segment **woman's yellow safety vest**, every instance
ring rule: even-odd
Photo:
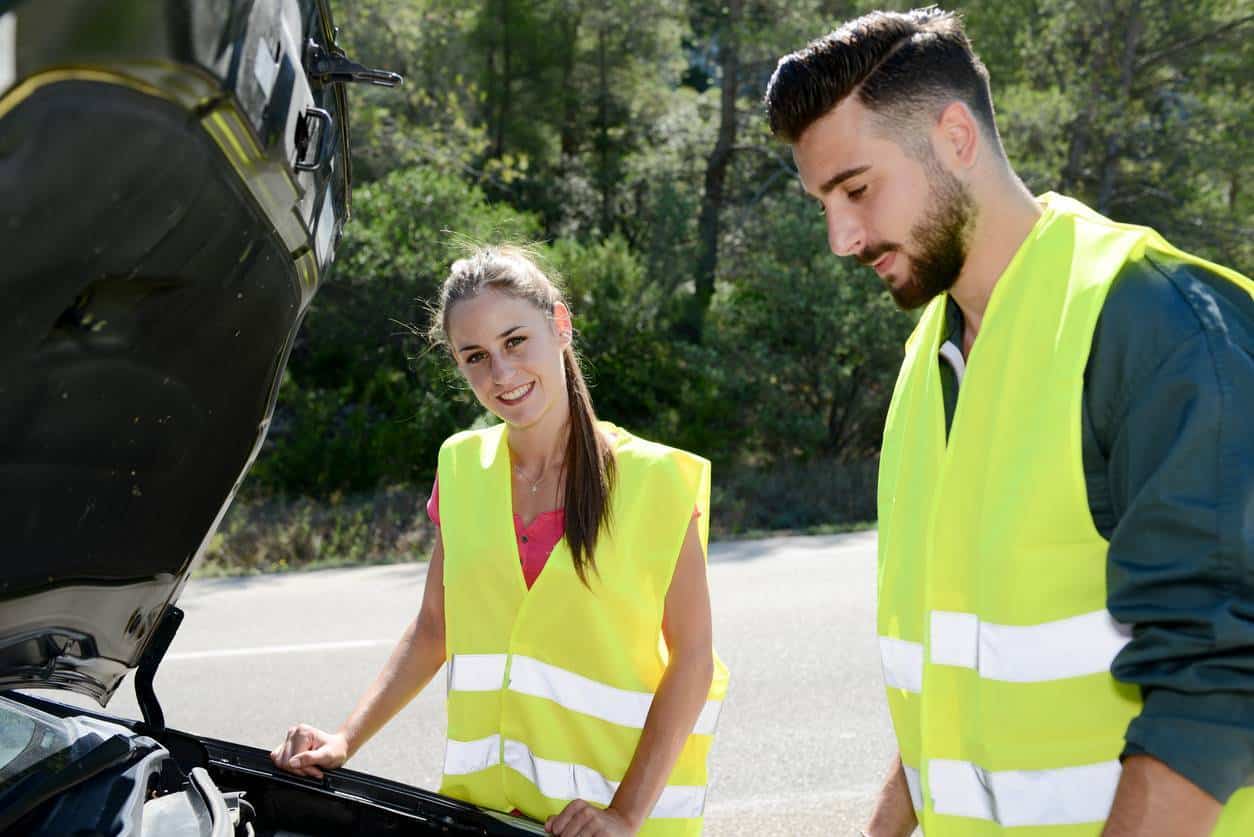
[[[1118,782],[1125,731],[1142,706],[1139,688],[1113,679],[1110,663],[1130,637],[1130,627],[1114,621],[1106,608],[1107,542],[1095,529],[1087,503],[1080,435],[1083,376],[1099,314],[1112,281],[1125,264],[1155,252],[1201,264],[1254,292],[1254,283],[1236,273],[1179,252],[1148,228],[1113,223],[1074,200],[1051,194],[1042,198],[1044,213],[995,286],[966,370],[947,442],[938,355],[945,319],[945,296],[931,302],[910,339],[888,414],[879,475],[878,630],[890,711],[914,806],[927,837],[1004,834],[1097,835],[1109,812]],[[1225,808],[1217,833],[1254,835],[1254,787],[1236,792]]]
[[[578,798],[606,808],[631,761],[669,656],[661,631],[666,594],[695,506],[703,550],[708,540],[710,465],[701,457],[640,439],[610,425],[617,464],[609,524],[599,532],[589,590],[577,577],[566,540],[560,540],[530,591],[523,578],[512,516],[510,461],[505,424],[456,435],[442,446],[438,463],[444,560],[444,585],[448,670],[448,737],[441,792],[477,805],[543,820]],[[705,706],[641,835],[700,835],[707,782],[707,761],[729,673],[716,655],[714,677]]]

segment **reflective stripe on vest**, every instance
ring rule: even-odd
[[[1116,760],[1092,765],[1033,771],[988,771],[969,762],[953,760],[930,759],[927,770],[927,785],[936,813],[994,821],[1006,827],[1027,826],[1072,825],[1104,821],[1111,807],[1121,772],[1120,762]]]
[[[580,799],[606,806],[610,804],[619,785],[587,766],[544,759],[534,755],[524,743],[508,739],[503,742],[499,734],[475,741],[461,742],[450,739],[447,743],[444,772],[450,775],[469,774],[500,764],[503,749],[505,766],[517,771],[548,797],[561,800]],[[696,818],[701,816],[705,803],[706,789],[702,786],[670,786],[665,787],[649,818]]]
[[[643,729],[653,698],[651,693],[630,691],[610,686],[526,656],[515,655],[509,669],[509,680],[505,683],[508,654],[483,655],[462,654],[453,656],[449,664],[450,691],[495,691],[505,686],[508,690],[550,700],[565,708],[634,729]],[[722,705],[722,700],[709,700],[705,704],[692,733],[710,735],[715,732]]]
[[[913,693],[919,693],[922,688],[924,651],[922,643],[881,636],[879,640],[885,680],[887,687],[901,689]]]
[[[1004,625],[981,621],[974,614],[940,611],[930,613],[930,659],[932,663],[976,669],[981,677],[993,680],[1025,683],[1050,681],[1108,671],[1116,655],[1131,638],[1130,627],[1114,620],[1107,610],[1103,610],[1066,619],[1034,625]],[[915,693],[922,691],[924,644],[880,636],[881,655],[887,686]]]
[[[1113,659],[1131,637],[1130,628],[1116,621],[1105,609],[1078,616],[1034,625],[1004,625],[981,621],[974,614],[939,611],[931,612],[930,652],[932,663],[977,669],[983,679],[1027,683],[1055,680],[1109,671]]]

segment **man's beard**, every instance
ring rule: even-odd
[[[872,264],[888,252],[897,251],[909,260],[910,272],[898,288],[889,283],[889,291],[897,305],[904,310],[917,309],[951,288],[965,264],[970,234],[976,212],[974,200],[966,186],[943,167],[933,157],[926,164],[929,186],[928,207],[910,231],[913,252],[907,253],[900,244],[885,243],[857,255],[864,264]]]

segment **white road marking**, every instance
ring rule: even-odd
[[[236,657],[343,650],[388,646],[394,645],[396,640],[375,639],[332,642],[263,646],[248,648],[222,649],[167,654],[162,658],[163,662],[181,660],[193,660],[213,658]]]

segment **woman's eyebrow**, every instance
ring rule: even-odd
[[[507,337],[515,331],[525,326],[521,324],[510,327],[510,328],[497,335],[497,339],[502,339]],[[467,344],[457,349],[458,354],[470,350],[483,348],[475,344]]]

